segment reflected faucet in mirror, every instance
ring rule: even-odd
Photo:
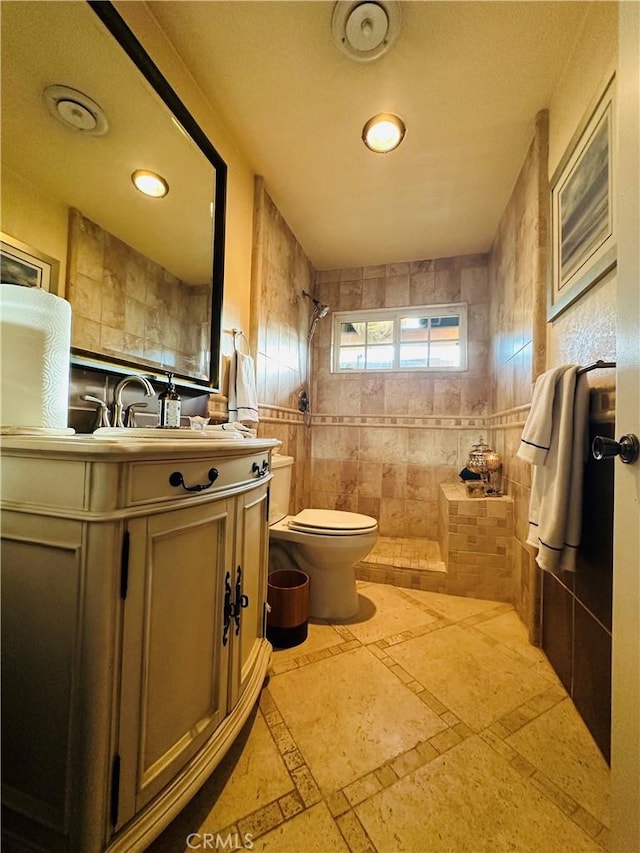
[[[153,387],[147,378],[141,375],[134,374],[125,377],[119,381],[115,387],[114,394],[113,426],[124,428],[125,424],[123,418],[124,405],[122,399],[122,392],[129,384],[138,383],[144,388],[146,397],[154,396],[155,392]],[[132,420],[134,406],[140,406],[139,402],[128,407],[129,414],[126,421]],[[134,424],[127,423],[127,427]]]
[[[81,396],[81,399],[85,401],[95,403],[97,406],[96,413],[97,417],[94,428],[95,429],[102,427],[107,427],[111,426],[110,415],[109,409],[107,403],[103,400],[92,395],[87,394]]]

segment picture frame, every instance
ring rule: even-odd
[[[551,181],[551,245],[547,319],[552,320],[569,307],[616,265],[615,180],[614,140],[615,120],[615,76],[611,76],[593,111],[584,118],[573,137]]]
[[[58,281],[60,265],[59,261],[3,232],[0,232],[0,282],[29,287],[37,287],[57,294]]]

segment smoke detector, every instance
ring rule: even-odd
[[[103,110],[96,102],[80,91],[64,85],[55,84],[47,87],[43,93],[44,101],[50,113],[59,121],[69,128],[87,135],[101,136],[106,134],[109,126],[107,118]]]
[[[377,59],[387,51],[397,36],[400,28],[401,17],[400,4],[397,0],[375,0],[375,2],[359,2],[359,0],[337,0],[332,15],[332,28],[333,36],[340,50],[348,57],[356,61],[367,62]]]

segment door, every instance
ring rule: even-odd
[[[612,850],[616,853],[640,849],[640,612],[640,461],[633,464],[622,464],[617,459],[615,466],[613,622],[612,676]],[[617,401],[616,422],[618,433],[640,433],[640,88],[640,3],[619,3],[618,111],[618,200],[617,213],[618,235],[617,290],[618,333],[617,364]]]
[[[264,481],[260,486],[238,498],[235,577],[233,581],[235,606],[230,628],[230,637],[233,661],[230,674],[229,711],[237,704],[249,680],[265,640],[264,603],[266,599],[266,583],[268,552],[268,521],[267,514],[268,484]]]
[[[124,606],[124,624],[119,748],[120,776],[117,828],[140,811],[185,764],[220,725],[226,715],[229,653],[223,644],[224,576],[231,567],[236,499],[222,500],[132,520],[129,524],[130,543],[128,588]]]

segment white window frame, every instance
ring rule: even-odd
[[[468,370],[468,307],[467,302],[439,304],[334,312],[333,316],[331,350],[331,373],[347,374],[366,373],[368,374],[379,373],[389,374],[393,373],[422,372],[458,373]],[[400,342],[400,319],[434,317],[444,317],[457,315],[460,319],[460,365],[451,367],[437,366],[399,367]],[[363,368],[340,368],[339,363],[341,327],[342,323],[376,322],[392,320],[394,324],[394,358],[392,367],[371,369]]]

